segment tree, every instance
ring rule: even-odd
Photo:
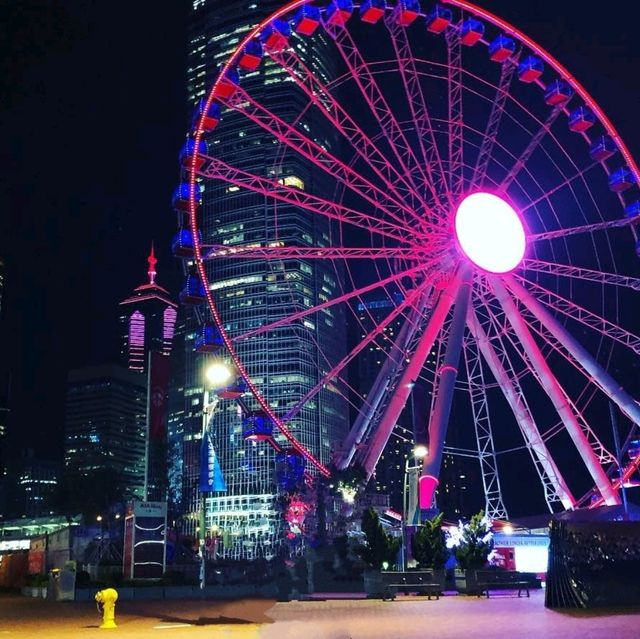
[[[485,516],[484,511],[480,511],[466,524],[460,524],[453,537],[454,553],[461,569],[480,569],[484,567],[493,548],[494,544],[492,537],[490,520]]]
[[[396,558],[402,542],[400,538],[396,538],[385,532],[377,514],[373,508],[369,508],[363,514],[361,528],[365,536],[365,544],[359,548],[359,553],[364,562],[372,568],[378,570],[382,568],[384,563],[391,565],[396,564]]]
[[[442,522],[443,514],[442,513],[427,521],[422,526],[417,529],[411,541],[412,553],[421,568],[431,568],[435,570],[439,570],[443,569],[449,556],[449,552],[446,546],[446,538],[445,533],[442,529]]]

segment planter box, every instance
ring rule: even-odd
[[[456,590],[461,594],[466,594],[477,595],[478,591],[476,575],[476,569],[462,570],[456,569],[454,573],[455,583]]]
[[[47,587],[32,587],[26,586],[21,588],[21,594],[28,597],[35,598],[47,598]]]
[[[379,598],[381,599],[385,597],[385,585],[380,570],[365,570],[363,574],[364,588],[367,598]]]

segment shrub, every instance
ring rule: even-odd
[[[377,514],[371,507],[363,513],[361,528],[365,535],[365,544],[359,548],[359,554],[365,563],[370,567],[374,569],[381,569],[384,563],[391,565],[395,564],[397,555],[402,543],[401,539],[396,538],[385,532]]]
[[[443,569],[450,554],[446,546],[446,537],[441,525],[443,516],[442,513],[427,521],[417,529],[411,541],[412,553],[421,568],[430,568],[438,570]]]

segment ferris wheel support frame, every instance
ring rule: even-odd
[[[576,501],[552,457],[540,433],[522,392],[517,378],[509,375],[473,311],[470,311],[467,320],[467,324],[470,331],[477,343],[480,351],[502,391],[504,396],[511,408],[535,463],[545,490],[545,498],[551,511],[553,501],[560,501],[565,509],[573,509]],[[551,492],[547,488],[547,484],[551,488]]]
[[[439,483],[439,476],[445,438],[449,420],[455,384],[457,377],[466,320],[469,304],[473,279],[473,271],[471,265],[466,260],[460,265],[458,275],[460,283],[456,296],[453,313],[444,360],[439,372],[434,409],[430,418],[429,431],[428,454],[424,461],[422,472],[419,482],[419,500],[421,510],[427,510],[431,508],[435,492]]]
[[[491,281],[493,292],[525,350],[542,386],[555,408],[597,487],[604,499],[607,505],[617,505],[621,503],[620,499],[599,462],[586,436],[581,427],[565,392],[553,374],[540,349],[522,317],[518,312],[514,301],[510,296],[500,278],[494,277]]]

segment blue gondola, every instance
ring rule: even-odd
[[[242,377],[238,377],[235,382],[234,382],[228,386],[218,390],[217,394],[220,398],[225,399],[238,399],[248,391],[248,387],[246,382]]]
[[[591,158],[596,161],[603,161],[614,155],[617,151],[617,147],[613,139],[605,135],[599,137],[591,144],[589,153]]]
[[[505,35],[498,35],[489,46],[489,55],[491,60],[502,63],[511,57],[515,52],[516,48],[516,44],[515,40]]]
[[[261,62],[263,57],[263,47],[260,41],[256,40],[250,40],[244,48],[242,53],[238,61],[238,66],[245,71],[253,71],[257,69]]]
[[[545,100],[548,105],[555,106],[563,104],[569,101],[574,94],[573,88],[564,80],[559,79],[552,82],[545,90]]]
[[[399,1],[394,11],[394,17],[397,23],[404,27],[411,25],[421,13],[421,9],[419,0],[399,0]]]
[[[260,36],[261,41],[265,48],[273,52],[278,52],[283,50],[288,46],[288,42],[291,35],[291,28],[289,23],[285,20],[275,19],[265,27]]]
[[[206,299],[206,292],[198,274],[193,272],[187,275],[185,286],[179,295],[180,302],[185,305],[200,305],[204,303]]]
[[[243,436],[244,440],[253,441],[267,441],[272,439],[273,433],[273,423],[270,417],[264,411],[254,411],[245,416],[242,423],[243,427]]]
[[[529,83],[536,81],[544,73],[544,63],[538,56],[527,56],[518,66],[518,77],[522,82]]]
[[[636,251],[636,255],[640,258],[640,241],[639,239],[636,243],[635,247]]]
[[[294,449],[285,449],[276,453],[275,460],[275,475],[277,484],[280,491],[289,492],[293,492],[303,484],[306,461],[304,457]]]
[[[209,132],[215,129],[221,120],[221,107],[219,103],[212,101],[209,107],[204,115],[206,104],[206,99],[202,98],[198,102],[193,114],[192,123],[192,128],[197,128],[202,122],[202,130],[205,132]]]
[[[298,10],[293,19],[293,28],[297,34],[308,36],[312,35],[316,30],[320,23],[320,10],[318,7],[311,5],[305,5]]]
[[[626,166],[613,172],[609,177],[609,188],[614,192],[619,193],[625,191],[630,188],[635,184],[635,180],[633,174]]]
[[[352,0],[332,0],[325,10],[324,15],[325,22],[329,25],[336,26],[344,26],[344,25],[353,13],[353,4]]]
[[[450,24],[452,20],[452,10],[437,3],[433,10],[427,15],[425,19],[427,30],[433,33],[442,33]]]
[[[483,38],[485,30],[485,24],[474,18],[468,18],[463,23],[460,30],[460,35],[461,43],[466,46],[473,46]]]
[[[172,252],[175,257],[185,259],[191,259],[195,256],[192,231],[188,228],[180,228],[173,238],[171,248],[172,246]],[[198,237],[201,241],[201,234],[198,229]]]
[[[584,132],[591,128],[595,124],[596,118],[592,111],[588,108],[582,105],[570,113],[569,120],[569,129],[574,132]]]
[[[200,328],[195,340],[195,351],[202,353],[214,353],[220,351],[224,346],[224,341],[220,332],[216,325],[210,322],[205,322]]]
[[[190,183],[188,182],[182,182],[175,191],[172,199],[172,203],[174,210],[185,212],[189,210],[189,198],[191,190]],[[196,182],[194,185],[194,196],[196,205],[200,205],[202,202],[202,193],[200,185]]]
[[[386,0],[366,0],[360,4],[360,17],[363,22],[371,24],[377,23],[383,16],[387,6]]]
[[[179,160],[181,165],[186,168],[193,166],[194,156],[196,146],[194,138],[190,138],[185,141],[179,153]],[[207,153],[207,146],[204,140],[200,140],[198,147],[197,156],[195,160],[195,166],[196,170],[200,168],[204,162],[204,157]]]
[[[221,99],[225,99],[231,97],[236,90],[237,90],[240,83],[240,76],[239,71],[233,67],[226,71],[223,75],[221,69],[219,75],[219,80],[214,87],[213,94],[214,98]]]
[[[634,460],[640,457],[640,439],[633,439],[629,444],[628,451],[627,453],[630,460]]]
[[[625,207],[625,216],[628,218],[634,218],[640,215],[640,200],[636,200]]]

